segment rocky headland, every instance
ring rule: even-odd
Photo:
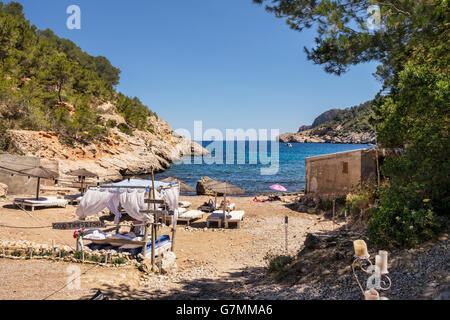
[[[280,142],[289,143],[329,143],[352,144],[376,144],[376,136],[373,127],[369,124],[369,119],[372,113],[372,104],[370,101],[360,105],[345,109],[332,109],[325,112],[318,116],[314,121],[312,125],[302,125],[297,132],[280,134],[279,138]]]
[[[103,181],[120,179],[124,175],[137,175],[150,173],[152,168],[157,172],[169,168],[172,162],[178,160],[182,157],[192,155],[199,156],[208,154],[208,151],[199,145],[175,133],[166,121],[153,116],[149,119],[153,126],[153,132],[136,130],[130,135],[122,132],[116,127],[110,129],[108,136],[101,142],[87,144],[77,143],[72,146],[62,143],[55,132],[51,132],[20,130],[9,130],[9,136],[11,140],[11,153],[26,156],[39,157],[53,162],[57,162],[60,178],[65,178],[65,173],[72,170],[83,168],[98,174]],[[125,123],[125,119],[115,111],[115,106],[109,103],[99,107],[104,111],[102,116],[105,121],[114,120],[118,124]]]

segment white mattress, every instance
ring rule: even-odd
[[[22,202],[26,204],[32,204],[51,205],[55,205],[66,204],[68,203],[67,200],[61,199],[56,198],[58,197],[49,197],[45,198],[39,198],[39,200],[31,198],[27,199],[14,199],[14,202]]]
[[[183,208],[187,208],[191,206],[191,202],[185,201],[180,201],[179,204],[179,206]]]
[[[179,218],[186,219],[194,219],[203,216],[204,212],[197,210],[191,210],[179,215]]]
[[[226,214],[226,219],[229,220],[242,220],[245,214],[245,211],[233,211],[231,212]],[[206,219],[210,219],[215,220],[223,218],[223,211],[217,210],[219,211],[215,211]]]

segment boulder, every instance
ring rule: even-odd
[[[212,196],[215,194],[211,190],[206,187],[206,184],[214,180],[208,177],[202,177],[197,183],[196,189],[197,193],[197,195],[208,195]]]
[[[167,274],[172,273],[177,271],[178,267],[176,261],[176,256],[173,252],[169,251],[167,252],[166,252],[162,255],[160,271],[163,274]]]
[[[6,197],[8,190],[8,186],[6,184],[0,183],[0,198],[1,198],[4,197],[2,198]]]
[[[144,273],[149,274],[153,273],[152,270],[152,265],[150,261],[149,260],[145,260],[141,262],[138,267],[139,270]],[[157,266],[155,264],[155,273],[158,273],[159,271]]]

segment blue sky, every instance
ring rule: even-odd
[[[353,67],[349,73],[339,77],[325,73],[323,67],[306,60],[303,46],[311,47],[315,35],[311,30],[301,33],[291,30],[282,19],[278,19],[250,0],[133,0],[125,1],[113,0],[20,0],[27,18],[40,29],[50,28],[59,36],[70,39],[91,55],[103,55],[122,70],[120,84],[117,89],[125,94],[138,97],[161,117],[170,123],[173,129],[184,128],[192,130],[194,120],[202,120],[205,128],[279,129],[283,132],[296,131],[300,125],[309,124],[321,113],[331,108],[343,108],[359,104],[374,97],[382,85],[372,77],[377,64],[366,64]],[[81,30],[69,30],[66,26],[66,8],[73,4],[79,5],[82,13]]]

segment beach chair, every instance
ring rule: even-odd
[[[15,198],[13,201],[14,204],[25,210],[29,207],[33,212],[36,207],[46,208],[55,207],[66,207],[68,203],[68,201],[63,199],[59,199],[56,197],[43,197],[38,199],[32,198]]]
[[[245,211],[232,211],[226,214],[226,218],[224,221],[224,218],[223,211],[217,210],[219,211],[214,211],[207,219],[207,227],[209,228],[211,223],[217,223],[219,228],[221,228],[223,223],[225,228],[229,228],[229,223],[235,223],[237,224],[237,228],[240,228],[240,224],[243,219],[244,219]]]
[[[181,221],[186,223],[188,227],[190,223],[196,220],[203,218],[204,214],[205,213],[199,210],[190,210],[178,216],[177,223]]]

